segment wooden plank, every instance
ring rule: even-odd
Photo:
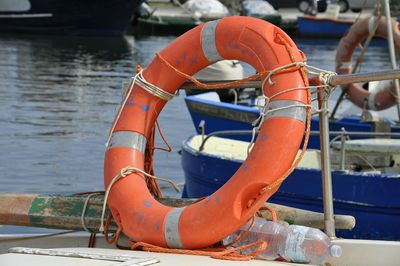
[[[81,217],[84,205],[88,195],[46,195],[24,194],[0,194],[0,224],[39,227],[72,230],[84,230],[81,221]],[[324,224],[323,214],[269,203],[265,205],[275,209],[279,220],[283,220],[291,224],[298,224],[322,229]],[[101,193],[91,196],[86,209],[84,221],[87,228],[94,232],[98,232],[104,197]],[[352,229],[355,225],[355,220],[353,216],[335,215],[336,228],[341,229]],[[160,198],[159,201],[167,206],[180,207],[193,203],[194,199]],[[267,212],[263,212],[263,216],[270,219],[270,214]],[[112,224],[110,228],[111,232],[115,230],[115,224]]]

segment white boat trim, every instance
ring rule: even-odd
[[[0,15],[0,18],[44,18],[53,17],[53,14],[51,13],[39,13],[35,14],[14,14]]]
[[[139,257],[134,255],[130,253],[122,254],[105,254],[100,252],[96,252],[96,249],[89,249],[86,251],[79,251],[71,249],[51,249],[33,248],[19,247],[15,247],[8,250],[9,253],[23,254],[36,255],[53,256],[75,258],[82,258],[87,259],[102,260],[120,262],[124,262],[123,265],[135,265],[145,266],[154,264],[159,262],[159,260],[151,257]],[[121,265],[121,263],[113,264],[114,266]]]
[[[4,0],[0,1],[0,12],[25,12],[30,10],[31,8],[31,4],[29,0]]]

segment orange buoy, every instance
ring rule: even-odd
[[[381,17],[378,21],[378,17],[369,17],[367,18],[361,19],[355,22],[346,34],[341,40],[338,46],[336,56],[336,72],[340,74],[350,74],[352,70],[351,62],[353,53],[356,47],[363,41],[364,41],[373,30],[377,22],[378,23],[375,35],[378,37],[387,38],[387,26],[386,17]],[[364,89],[359,85],[354,83],[342,88],[345,89],[349,99],[351,101],[360,108],[366,108],[372,110],[381,110],[386,109],[392,106],[396,103],[394,88],[393,84],[378,92],[370,92]],[[393,35],[397,53],[400,53],[400,32],[399,23],[393,19],[392,20]]]
[[[287,71],[283,71],[273,76],[274,83],[265,82],[263,89],[265,96],[272,97],[269,107],[277,110],[267,114],[260,128],[257,140],[247,159],[231,179],[221,188],[210,196],[187,207],[177,208],[162,205],[153,198],[141,173],[134,173],[118,180],[110,189],[108,204],[114,218],[125,234],[133,240],[144,242],[164,247],[194,249],[207,247],[219,241],[245,224],[272,194],[276,192],[280,184],[280,179],[291,167],[303,138],[307,113],[305,106],[309,104],[308,93],[304,87],[308,86],[308,80],[302,67]],[[214,62],[224,59],[241,60],[251,65],[259,72],[270,70],[295,62],[303,62],[305,59],[292,40],[280,29],[265,21],[248,17],[227,17],[220,20],[208,22],[198,26],[178,38],[160,52],[143,72],[143,76],[148,82],[173,95],[186,79],[179,72],[192,75]],[[136,83],[127,100],[117,121],[105,154],[104,176],[105,188],[109,187],[110,183],[120,170],[128,166],[144,169],[145,148],[158,115],[166,103],[166,99],[159,98]]]

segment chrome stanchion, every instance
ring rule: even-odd
[[[323,198],[324,215],[325,233],[331,238],[336,238],[335,231],[334,215],[333,204],[332,184],[331,169],[330,152],[329,141],[329,127],[328,104],[328,96],[324,90],[318,91],[319,107],[320,111],[319,116],[320,140],[321,157]]]

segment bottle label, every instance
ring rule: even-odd
[[[305,263],[309,262],[306,257],[306,255],[304,251],[301,247],[302,243],[304,242],[305,236],[307,232],[309,229],[308,227],[300,226],[295,226],[291,234],[288,234],[285,245],[285,255],[286,259],[290,259],[290,261],[294,262],[298,262]]]

